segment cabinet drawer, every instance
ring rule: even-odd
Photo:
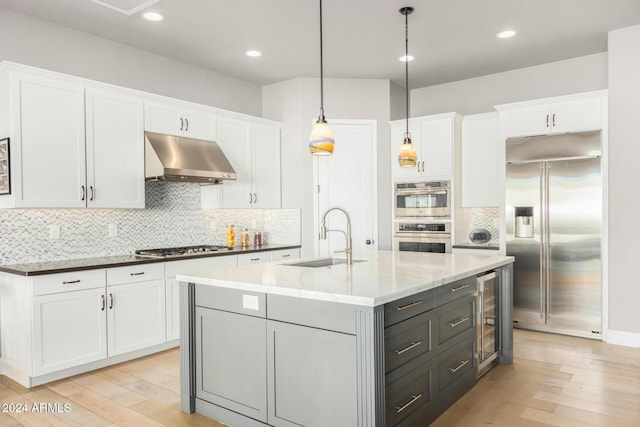
[[[429,290],[424,292],[400,299],[392,302],[385,305],[384,312],[384,321],[385,327],[389,326],[434,308],[434,290]]]
[[[436,310],[435,317],[436,327],[438,331],[438,346],[446,345],[450,342],[456,342],[455,338],[468,331],[474,328],[475,322],[475,298],[472,294],[463,299],[440,307]]]
[[[267,252],[253,252],[255,253],[238,254],[238,266],[263,263],[271,261],[271,255]]]
[[[476,276],[469,276],[469,277],[446,284],[435,288],[435,305],[436,307],[458,299],[476,291]]]
[[[385,393],[386,421],[386,426],[413,425],[416,423],[411,420],[420,420],[416,425],[426,425],[425,416],[433,405],[434,394],[432,388],[432,363],[424,363],[396,381],[386,386]]]
[[[438,393],[442,393],[447,388],[451,386],[455,387],[454,383],[458,380],[466,376],[467,373],[475,369],[474,352],[474,347],[473,336],[444,353],[437,359],[438,385]]]
[[[80,290],[104,287],[106,283],[106,278],[105,269],[96,269],[94,270],[85,270],[81,271],[60,273],[33,277],[32,282],[33,286],[32,295],[41,295]]]
[[[385,329],[385,372],[389,372],[407,362],[423,354],[430,352],[432,348],[431,341],[432,312],[426,312]]]
[[[227,288],[224,288],[195,284],[195,302],[196,306],[244,314],[256,317],[266,318],[266,294]]]
[[[132,283],[150,280],[164,279],[164,263],[160,262],[158,263],[154,263],[112,268],[107,269],[107,284],[110,285]]]
[[[300,249],[286,249],[284,250],[277,250],[271,252],[271,261],[286,261],[298,258],[300,258]]]
[[[207,257],[184,260],[171,261],[165,263],[166,269],[166,277],[169,278],[174,277],[179,274],[187,275],[213,269],[232,267],[237,267],[237,255],[225,255],[223,256]]]

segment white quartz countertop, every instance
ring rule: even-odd
[[[306,258],[284,262],[276,262],[206,271],[193,274],[177,275],[178,281],[236,289],[246,291],[289,296],[367,306],[377,306],[472,275],[506,265],[513,262],[515,258],[508,256],[484,256],[480,255],[379,251],[368,257],[354,257],[355,260],[367,260],[363,262],[355,262],[350,266],[343,264],[315,268],[290,265],[320,258]]]

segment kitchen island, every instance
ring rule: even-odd
[[[331,264],[325,259],[307,259],[292,263],[273,263],[205,272],[194,275],[180,275],[181,341],[181,407],[184,412],[198,412],[233,426],[358,426],[427,425],[475,384],[477,369],[476,325],[478,321],[476,277],[491,271],[499,278],[497,323],[497,363],[512,363],[512,257],[379,251],[369,259],[356,259],[352,266],[341,263]]]

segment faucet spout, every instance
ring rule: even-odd
[[[337,231],[345,233],[346,246],[345,250],[347,263],[349,265],[353,265],[352,252],[351,222],[351,218],[349,214],[344,208],[337,206],[332,206],[325,210],[322,216],[321,224],[320,229],[320,234],[319,238],[323,240],[327,238],[327,232],[332,231]],[[330,212],[336,210],[341,212],[345,215],[347,222],[347,226],[346,233],[341,230],[332,230],[327,228],[326,224],[326,220],[327,216]]]

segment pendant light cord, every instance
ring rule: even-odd
[[[405,11],[404,16],[405,14],[405,79],[406,89],[405,87],[406,93],[406,127],[405,140],[409,135],[409,98],[408,77],[409,79],[408,68],[408,17],[409,11]]]
[[[321,102],[319,122],[326,122],[325,118],[323,104],[323,38],[322,7],[322,0],[319,0],[320,18],[320,96]]]

